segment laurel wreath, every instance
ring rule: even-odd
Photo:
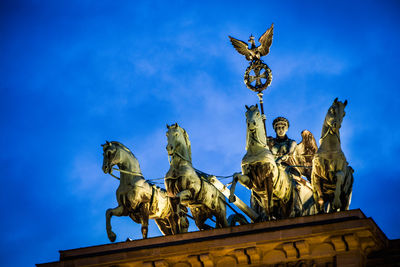
[[[252,62],[246,70],[244,76],[244,82],[247,87],[251,90],[259,93],[266,89],[271,83],[272,81],[272,72],[268,65],[260,61],[254,61],[256,62]],[[254,71],[254,75],[250,75],[250,71]],[[255,85],[250,84],[254,81],[256,81]],[[265,82],[262,81],[262,79],[265,79]]]

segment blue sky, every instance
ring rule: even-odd
[[[273,71],[273,81],[264,98],[268,133],[273,134],[271,123],[276,116],[285,116],[290,122],[289,137],[299,142],[301,130],[309,129],[318,140],[326,111],[335,97],[349,102],[341,131],[342,147],[351,166],[356,170],[351,209],[359,208],[368,216],[373,218],[389,238],[400,238],[398,198],[400,166],[397,161],[400,150],[400,127],[398,117],[400,102],[398,65],[400,53],[400,5],[398,1],[252,1],[217,1],[69,1],[6,1],[0,2],[0,98],[1,148],[0,162],[2,167],[0,197],[2,210],[0,252],[0,266],[27,266],[38,263],[58,260],[58,251],[108,243],[105,227],[105,209],[116,206],[115,191],[119,182],[101,172],[102,156],[101,144],[108,140],[117,140],[129,147],[137,157],[146,179],[163,177],[169,167],[166,149],[165,124],[177,122],[187,130],[192,144],[193,165],[197,168],[216,175],[229,175],[240,170],[240,161],[245,152],[245,132],[244,105],[256,104],[257,96],[245,87],[242,78],[248,62],[231,47],[228,34],[245,41],[252,32],[257,38],[274,22],[275,32],[270,54],[264,59]],[[118,241],[140,238],[140,227],[126,218],[114,218],[112,222]],[[248,192],[238,186],[240,197],[248,203]],[[152,222],[150,236],[161,235]]]

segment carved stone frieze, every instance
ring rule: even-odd
[[[57,266],[122,266],[137,267],[141,266],[154,267],[159,266],[182,267],[186,266],[197,267],[226,266],[231,267],[242,266],[344,266],[348,264],[358,266],[365,265],[369,253],[383,249],[387,246],[388,242],[385,236],[371,219],[366,217],[358,210],[342,212],[267,222],[183,234],[111,244],[61,252],[60,262],[38,265],[42,267]]]

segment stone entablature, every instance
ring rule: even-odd
[[[36,265],[41,267],[56,266],[127,266],[131,267],[142,266],[200,267],[215,266],[330,266],[363,266],[367,264],[367,256],[372,252],[387,248],[389,243],[388,239],[371,218],[367,218],[360,210],[353,210],[329,214],[324,214],[251,224],[247,225],[159,237],[69,250],[60,251],[60,261],[56,262]]]

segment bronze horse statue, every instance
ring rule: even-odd
[[[174,207],[176,216],[180,217],[181,212],[179,204],[189,207],[194,218],[197,227],[202,230],[211,228],[204,222],[214,216],[216,219],[216,227],[227,227],[228,223],[226,217],[226,204],[224,195],[203,177],[199,177],[192,165],[191,150],[191,144],[187,132],[176,123],[173,125],[167,125],[168,130],[166,134],[168,139],[168,143],[166,147],[170,161],[170,168],[165,177],[165,185],[169,196],[175,203]]]
[[[232,183],[230,201],[234,200],[233,195],[237,181],[252,191],[251,207],[261,214],[260,220],[267,220],[315,214],[315,208],[311,186],[295,181],[286,166],[276,163],[275,159],[266,142],[266,136],[263,124],[262,116],[257,105],[251,107],[246,106],[246,119],[247,127],[246,148],[247,152],[241,161],[242,173],[235,174]]]
[[[353,169],[349,166],[345,156],[341,148],[340,134],[340,130],[343,118],[345,115],[345,108],[347,104],[347,100],[344,102],[338,101],[338,98],[336,98],[328,111],[324,121],[320,141],[320,146],[318,150],[314,155],[312,172],[311,177],[314,193],[314,197],[317,201],[318,212],[330,212],[348,210],[351,200],[353,180]]]
[[[138,161],[132,152],[127,147],[117,141],[107,142],[103,145],[103,163],[102,168],[105,173],[112,174],[113,166],[118,165],[120,173],[120,183],[116,193],[118,207],[106,210],[106,224],[107,234],[110,241],[114,242],[116,238],[116,234],[111,229],[111,216],[129,216],[133,221],[142,225],[141,230],[143,238],[147,238],[148,228],[148,219],[154,219],[160,230],[165,235],[174,234],[178,232],[173,227],[175,218],[170,201],[165,190],[155,186],[147,182],[142,175]],[[188,222],[184,213],[183,218],[187,220],[181,220],[180,232],[187,232]]]

